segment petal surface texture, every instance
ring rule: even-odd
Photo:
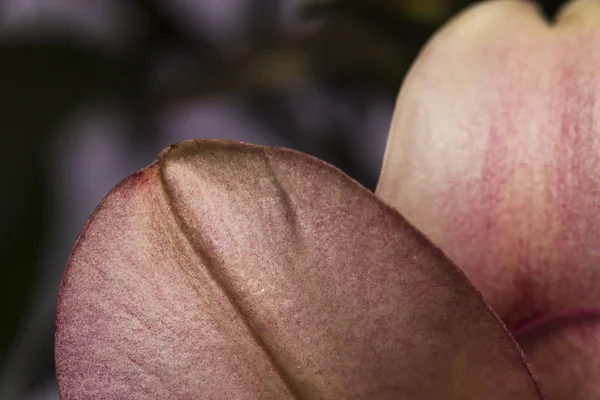
[[[62,399],[507,399],[537,399],[541,397],[515,342],[462,273],[394,210],[336,168],[309,156],[287,150],[224,142],[204,140],[185,142],[162,151],[158,162],[123,181],[107,196],[86,225],[72,253],[60,288],[55,349],[58,380]]]
[[[377,195],[396,209],[446,253],[462,269],[518,339],[551,399],[600,399],[600,97],[600,0],[574,1],[565,5],[554,23],[545,22],[530,2],[504,0],[481,3],[465,11],[439,32],[423,50],[406,79],[398,97]]]

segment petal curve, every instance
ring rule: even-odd
[[[391,208],[380,202],[374,195],[330,165],[295,151],[209,140],[188,141],[164,150],[156,163],[124,181],[107,196],[86,225],[74,249],[65,272],[59,296],[55,353],[61,398],[222,398],[385,399],[389,398],[534,399],[541,397],[513,339],[459,270]]]

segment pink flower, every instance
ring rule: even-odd
[[[110,192],[86,224],[68,262],[59,294],[55,348],[59,390],[63,399],[538,399],[542,390],[526,359],[530,361],[550,399],[594,399],[600,391],[600,332],[598,312],[600,297],[600,188],[595,181],[600,178],[600,118],[596,122],[596,93],[600,93],[600,2],[580,0],[569,4],[554,27],[544,22],[529,3],[512,0],[497,0],[475,6],[455,19],[428,44],[408,76],[399,97],[376,196],[334,167],[296,151],[212,140],[187,141],[164,150],[155,163],[128,178]]]

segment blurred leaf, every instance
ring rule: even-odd
[[[393,3],[403,12],[416,20],[436,24],[448,18],[452,13],[452,0],[397,0]]]
[[[154,107],[165,107],[175,102],[232,92],[250,92],[270,90],[278,90],[299,79],[315,78],[319,79],[324,78],[339,82],[359,82],[373,84],[395,95],[402,78],[412,59],[412,54],[406,52],[402,47],[367,29],[362,25],[343,20],[332,22],[317,32],[300,36],[283,36],[257,47],[248,49],[240,55],[230,56],[224,55],[210,64],[190,57],[187,63],[172,73],[158,91],[151,97],[157,99]]]
[[[404,12],[397,2],[385,0],[331,0],[327,1],[308,2],[305,12],[308,17],[315,16],[327,16],[338,20],[343,19],[364,25],[368,31],[384,36],[389,40],[404,47],[414,54],[418,51],[442,21],[415,21],[413,17]]]
[[[4,151],[0,163],[2,169],[4,190],[0,202],[1,217],[4,237],[0,241],[0,252],[4,265],[0,302],[2,306],[3,320],[0,335],[0,359],[4,359],[18,329],[22,327],[23,317],[28,309],[32,284],[36,277],[47,216],[46,164],[51,135],[56,132],[57,125],[74,107],[85,99],[91,91],[106,87],[106,83],[116,75],[115,62],[98,52],[86,50],[74,45],[26,42],[0,45],[0,110]]]

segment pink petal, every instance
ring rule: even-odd
[[[504,0],[487,2],[471,8],[449,24],[424,49],[405,82],[398,99],[377,194],[395,208],[445,252],[465,272],[511,330],[519,335],[527,325],[529,339],[520,341],[552,398],[588,399],[600,396],[600,195],[600,1],[574,1],[566,7],[554,26],[543,21],[529,2]],[[574,393],[561,397],[568,387],[579,387]],[[591,339],[581,339],[582,332],[594,331]],[[543,339],[552,324],[551,338]]]
[[[59,295],[55,351],[59,387],[62,399],[194,399],[293,399],[539,399],[539,392],[513,339],[460,272],[398,214],[350,178],[328,164],[294,151],[201,139],[173,146],[160,153],[160,161],[126,179],[105,198],[82,232],[69,261]]]

